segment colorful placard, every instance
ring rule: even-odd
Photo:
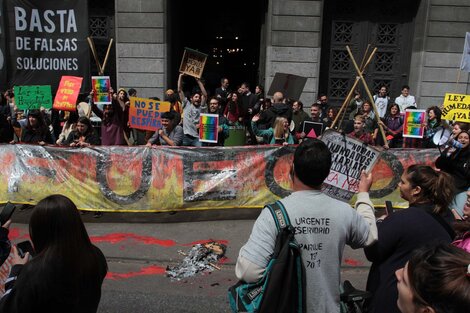
[[[442,118],[446,120],[459,121],[461,122],[470,123],[470,95],[446,93],[444,101],[444,107],[442,111]]]
[[[218,131],[219,119],[219,115],[215,114],[211,114],[201,113],[200,115],[199,142],[218,143]]]
[[[14,89],[15,98],[15,102],[19,110],[28,110],[44,108],[48,109],[52,108],[52,104],[51,85],[39,85],[37,86],[15,86]]]
[[[418,138],[423,138],[426,119],[426,110],[410,110],[405,110],[405,116],[403,130],[403,137]]]
[[[111,87],[110,78],[109,76],[92,76],[92,88],[94,93],[93,94],[93,100],[95,104],[111,104],[112,100],[112,95],[108,94]]]
[[[305,134],[307,138],[317,138],[321,136],[323,131],[323,123],[307,121],[304,121],[303,127],[303,131]]]
[[[57,110],[72,111],[76,111],[77,107],[76,104],[79,93],[83,79],[82,77],[68,76],[62,76],[57,93],[56,94],[53,105],[53,108]]]
[[[189,48],[185,48],[182,60],[179,71],[182,73],[198,78],[201,78],[207,58],[207,55],[198,51]]]
[[[144,130],[155,131],[162,128],[161,119],[161,114],[170,110],[170,102],[165,102],[144,98],[130,97],[129,120],[129,124],[131,128],[142,129]]]

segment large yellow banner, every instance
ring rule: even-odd
[[[263,146],[190,148],[182,147],[99,147],[78,149],[17,144],[19,145],[0,145],[0,202],[29,203],[34,204],[46,196],[53,194],[63,194],[72,199],[80,209],[116,212],[150,212],[242,208],[261,208],[265,205],[291,193],[291,183],[289,175],[294,147]],[[385,200],[391,200],[397,208],[408,206],[400,197],[397,188],[403,170],[409,165],[417,163],[433,164],[438,155],[438,149],[419,150],[399,149],[382,152],[379,160],[373,169],[374,176],[371,197],[375,205],[383,206]]]
[[[444,101],[444,107],[442,113],[442,118],[446,120],[459,121],[461,122],[470,123],[470,95],[456,94],[446,93]]]

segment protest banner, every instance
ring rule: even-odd
[[[332,164],[330,173],[324,183],[322,190],[325,194],[344,202],[349,202],[357,191],[362,170],[370,171],[378,160],[381,152],[371,146],[366,145],[357,139],[346,136],[338,132],[331,130],[327,130],[322,136],[321,140],[328,146],[332,154]]]
[[[198,51],[187,48],[185,49],[182,60],[179,71],[182,73],[198,78],[201,78],[207,59],[207,54],[202,53]]]
[[[218,143],[218,135],[219,117],[217,114],[213,114],[201,113],[199,123],[199,142]]]
[[[48,0],[35,1],[31,0],[11,0],[5,1],[8,48],[8,84],[17,86],[26,85],[51,85],[52,91],[56,92],[61,76],[73,76],[90,77],[90,67],[88,46],[86,40],[89,28],[87,1],[75,0],[64,1]],[[90,91],[90,86],[88,80],[81,91]]]
[[[129,120],[128,120],[131,128],[143,129],[144,130],[156,131],[162,128],[161,119],[161,114],[170,110],[170,102],[163,102],[144,98],[130,97]]]
[[[82,82],[83,78],[82,77],[66,76],[62,76],[53,104],[53,108],[57,110],[71,111],[75,111],[78,109],[76,104]]]
[[[93,94],[93,102],[96,104],[111,104],[112,100],[112,96],[108,93],[111,87],[110,78],[109,76],[92,76],[92,88],[94,93]]]
[[[317,138],[322,135],[323,129],[323,123],[307,121],[304,121],[303,128],[302,132],[306,134],[306,137],[311,138]]]
[[[404,123],[403,130],[403,137],[418,138],[423,138],[426,119],[426,110],[406,110],[405,113]]]
[[[268,91],[267,95],[274,95],[275,92],[282,92],[285,98],[299,99],[302,93],[308,78],[292,74],[280,73],[275,73],[275,75]]]
[[[466,123],[470,123],[470,95],[456,94],[446,93],[444,101],[444,107],[442,111],[442,118],[446,120],[465,122]]]
[[[295,146],[207,147],[203,148],[171,147],[160,146],[150,149],[143,147],[96,146],[91,149],[82,149],[18,144],[14,145],[0,145],[0,204],[6,202],[35,204],[46,196],[56,194],[57,190],[74,201],[80,210],[111,212],[157,212],[243,208],[261,208],[266,205],[292,193],[292,182],[289,176]],[[433,166],[439,154],[438,149],[390,149],[383,152],[373,169],[374,180],[370,193],[371,200],[375,206],[383,207],[385,199],[392,201],[395,208],[408,207],[407,202],[401,198],[398,185],[405,168],[412,164],[425,164]],[[370,162],[370,156],[352,150],[349,155],[348,173],[357,175],[365,163],[358,165],[358,161]],[[338,150],[337,157],[347,159],[342,135],[341,141],[329,146]],[[334,171],[343,170],[333,167],[327,182],[331,185],[336,179]],[[335,166],[344,166],[340,159],[335,159]],[[351,191],[337,188],[347,194]],[[356,176],[351,176],[349,180],[356,180]],[[364,146],[354,146],[358,149]]]
[[[42,86],[15,86],[14,89],[15,99],[15,103],[20,110],[26,110],[39,109],[42,107],[48,109],[52,108],[52,103],[51,86],[47,85]]]

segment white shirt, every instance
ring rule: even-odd
[[[395,99],[395,103],[400,107],[400,112],[404,112],[408,107],[412,106],[416,106],[415,96],[409,95],[406,97],[405,97],[402,95],[401,95]]]

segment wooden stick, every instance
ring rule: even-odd
[[[350,46],[346,46],[346,48],[355,68],[357,73],[361,80],[368,96],[375,113],[378,122],[380,117],[379,114],[378,110],[373,99],[373,97],[363,76],[355,60],[349,47]],[[384,130],[380,123],[378,123],[379,129],[381,134],[384,141],[384,145],[386,145],[387,147],[387,142]]]
[[[91,37],[87,37],[87,40],[93,55],[97,66],[98,67],[98,71],[102,76],[101,71],[102,73],[101,65],[99,61],[94,43]]]
[[[208,262],[209,265],[218,270],[220,270],[222,269],[218,266],[210,262]]]
[[[101,69],[102,73],[99,75],[103,75],[104,73],[107,62],[110,52],[111,47],[113,42],[113,38],[111,38],[109,43],[107,51],[104,59],[102,68]]]
[[[364,69],[364,64],[366,57],[371,45],[369,44],[368,44],[364,53],[363,57],[361,61],[360,68],[363,72]]]

